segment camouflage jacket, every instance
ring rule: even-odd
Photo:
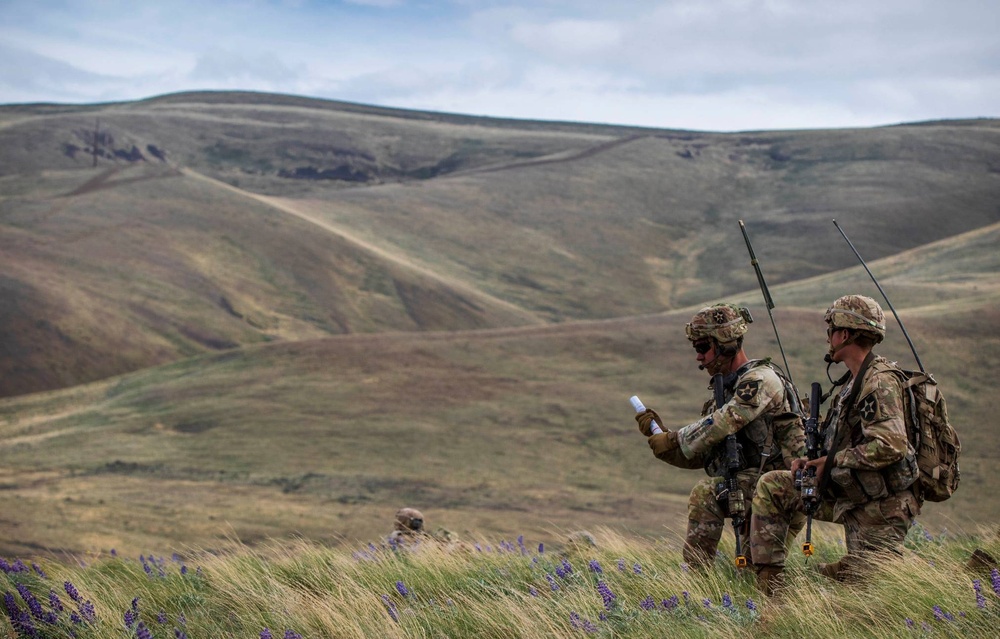
[[[826,449],[832,453],[831,462],[828,466],[827,496],[840,502],[841,509],[879,499],[907,489],[917,477],[916,457],[908,436],[904,408],[904,391],[899,376],[893,373],[898,367],[884,358],[876,356],[872,358],[861,379],[848,382],[833,402],[825,422],[824,440]],[[860,383],[853,406],[844,405],[853,393],[853,383]]]
[[[726,383],[725,404],[717,410],[713,397],[704,406],[701,419],[678,430],[679,454],[674,454],[675,460],[663,460],[687,468],[704,467],[708,476],[719,477],[725,473],[725,440],[728,435],[735,434],[742,447],[741,470],[763,471],[789,468],[792,459],[803,456],[805,451],[803,417],[793,410],[782,381],[767,360],[751,360],[742,366]]]

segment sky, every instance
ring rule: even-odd
[[[863,127],[946,118],[1000,117],[1000,1],[994,0],[249,0],[169,0],[0,0],[0,104],[31,102],[84,103],[130,100],[189,90],[250,90],[307,96],[383,106],[524,119],[555,120],[720,131]]]

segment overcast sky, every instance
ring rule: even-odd
[[[0,103],[117,101],[197,89],[249,89],[417,109],[520,118],[598,122],[718,131],[869,126],[932,119],[1000,116],[1000,0],[347,0],[163,0],[0,0]]]

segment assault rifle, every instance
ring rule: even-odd
[[[811,467],[806,469],[800,469],[795,479],[797,486],[800,490],[805,512],[807,516],[805,541],[802,545],[803,554],[808,557],[813,554],[814,548],[811,540],[812,520],[819,507],[818,480],[815,468]],[[810,406],[809,415],[805,422],[806,453],[809,460],[816,460],[823,454],[818,422],[822,390],[820,383],[812,382],[810,393]]]
[[[728,509],[732,522],[735,538],[735,564],[739,569],[747,566],[746,556],[742,552],[741,532],[745,524],[746,504],[743,492],[738,482],[737,474],[741,467],[740,458],[741,447],[735,434],[727,435],[725,440],[726,460],[724,496],[728,497]],[[725,404],[724,378],[722,374],[716,374],[712,379],[716,409],[721,409]]]

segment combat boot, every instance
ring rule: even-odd
[[[784,583],[783,566],[765,565],[757,566],[757,586],[759,590],[769,597],[773,596],[783,587]]]

